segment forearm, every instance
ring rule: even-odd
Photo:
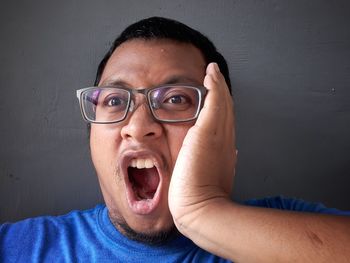
[[[180,220],[176,223],[181,232],[192,240],[199,246],[213,253],[236,262],[336,262],[350,262],[350,218],[346,217],[294,212],[281,211],[276,209],[259,208],[239,205],[224,199],[209,202],[208,206],[199,207],[197,211],[184,220]]]

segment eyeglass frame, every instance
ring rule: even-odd
[[[184,84],[166,84],[168,85],[163,85],[150,88],[141,88],[143,87],[136,88],[132,88],[116,86],[111,85],[105,86],[93,86],[80,89],[76,90],[76,95],[78,99],[82,116],[85,121],[89,123],[100,124],[111,124],[118,123],[123,121],[127,118],[130,108],[131,102],[134,102],[134,96],[137,94],[143,94],[146,98],[147,103],[149,108],[151,112],[152,117],[156,120],[163,123],[175,123],[186,122],[194,120],[198,118],[199,113],[202,108],[204,103],[204,99],[208,91],[204,86],[196,86]],[[149,93],[156,89],[163,88],[167,87],[182,87],[195,89],[199,91],[199,101],[196,113],[195,113],[194,117],[182,120],[166,120],[157,118],[155,114],[151,105],[151,99]],[[125,113],[123,117],[119,120],[115,121],[95,121],[88,119],[83,106],[82,93],[90,89],[95,89],[97,88],[101,89],[108,88],[114,88],[127,91],[129,96],[128,99],[128,103],[125,109]]]

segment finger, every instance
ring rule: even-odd
[[[224,126],[229,128],[228,130],[231,134],[230,129],[232,126],[234,129],[234,112],[233,99],[230,93],[229,88],[226,83],[224,76],[221,73],[217,64],[215,63],[210,63],[207,68],[207,79],[205,79],[205,84],[207,84],[208,90],[213,89],[217,90],[218,101],[214,102],[220,105],[221,112],[219,112],[225,119],[225,123],[227,124]],[[209,107],[211,107],[210,103],[214,101],[210,99],[209,103]]]
[[[235,133],[233,101],[224,77],[221,73],[216,63],[210,63],[207,68],[207,74],[204,83],[208,90],[208,96],[204,105],[204,111],[201,117],[208,111],[208,115],[211,115],[211,119],[204,123],[201,124],[205,127],[207,125],[211,125],[212,132],[217,135],[222,136],[225,140],[226,146],[231,145],[234,150],[235,148]],[[212,127],[214,123],[215,127]]]
[[[204,103],[203,107],[199,116],[196,124],[202,126],[202,128],[211,128],[213,132],[222,125],[214,125],[221,123],[226,119],[228,111],[231,111],[228,108],[230,104],[233,104],[227,99],[227,95],[230,98],[227,85],[223,76],[220,72],[218,67],[216,63],[211,63],[207,66],[206,75],[204,81],[204,85],[208,91]]]

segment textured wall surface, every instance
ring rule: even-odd
[[[0,119],[0,222],[45,214],[60,214],[75,209],[89,208],[102,201],[97,181],[90,159],[86,126],[80,116],[75,90],[92,84],[97,64],[117,34],[127,25],[140,19],[154,15],[175,18],[201,31],[211,38],[229,62],[236,106],[239,159],[234,195],[236,200],[280,194],[315,201],[320,201],[331,207],[350,209],[350,196],[348,192],[350,179],[350,1],[271,1],[230,1],[189,0],[183,1],[93,1],[89,0],[63,1],[33,1],[3,0],[0,11]]]

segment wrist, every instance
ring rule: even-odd
[[[217,222],[215,219],[225,214],[222,212],[226,211],[236,205],[231,199],[227,197],[222,196],[218,197],[212,198],[197,204],[191,206],[191,209],[183,209],[182,213],[177,213],[173,214],[173,219],[175,224],[177,228],[181,233],[195,242],[196,239],[209,234],[209,229],[214,229]]]

